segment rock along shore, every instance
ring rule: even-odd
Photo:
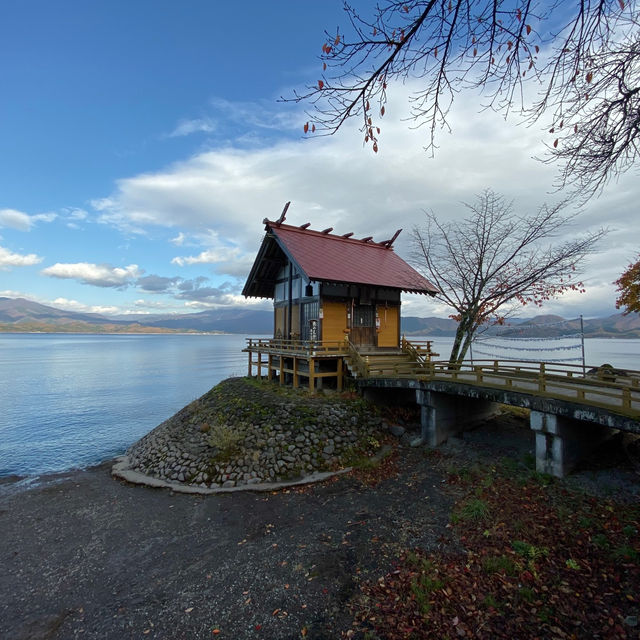
[[[168,419],[130,447],[118,471],[129,471],[163,482],[207,490],[226,489],[296,481],[306,478],[321,477],[329,471],[335,471],[374,455],[382,435],[383,421],[364,400],[349,394],[337,394],[310,396],[308,392],[279,387],[244,378],[232,378],[224,381]]]

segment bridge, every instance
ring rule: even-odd
[[[347,370],[367,397],[379,399],[385,395],[415,394],[415,402],[421,407],[421,436],[414,444],[437,446],[451,436],[474,426],[496,413],[499,403],[530,409],[530,426],[536,436],[536,467],[538,471],[562,477],[616,429],[640,435],[640,372],[603,367],[591,369],[578,365],[497,360],[469,361],[453,365],[445,361],[436,361],[429,341],[408,341],[403,338],[401,349],[363,351],[350,343],[296,343],[292,341],[249,341],[249,376],[256,365],[259,378],[265,366],[269,380],[277,375],[283,384],[289,375],[295,387],[300,377],[308,379],[311,391],[327,377],[336,377],[339,390]],[[252,361],[252,353],[258,353],[258,362]],[[261,361],[261,352],[268,357]]]

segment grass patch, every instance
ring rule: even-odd
[[[606,550],[610,548],[610,544],[609,540],[606,535],[602,533],[599,533],[592,536],[592,541],[595,546],[602,550]]]
[[[614,548],[611,554],[612,558],[617,562],[630,562],[638,564],[640,560],[640,555],[634,548],[629,545],[624,544]]]
[[[485,608],[489,609],[500,610],[500,605],[496,598],[492,594],[488,594],[482,599],[482,604]]]
[[[499,556],[487,556],[482,559],[481,563],[484,570],[487,574],[503,573],[509,576],[514,577],[518,575],[521,567],[510,557],[506,555],[501,555]]]
[[[457,517],[456,523],[462,520],[478,522],[489,520],[489,507],[485,501],[477,497],[472,497],[462,504],[455,514],[451,514]]]

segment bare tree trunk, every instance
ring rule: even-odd
[[[457,328],[455,336],[454,341],[450,354],[449,359],[449,363],[453,364],[457,363],[458,359],[458,354],[460,350],[464,334],[464,330],[462,326],[462,322],[460,322]]]
[[[458,325],[449,359],[450,364],[458,364],[463,360],[469,345],[469,334],[471,322],[470,318],[463,316]]]

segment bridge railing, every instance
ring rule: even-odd
[[[539,363],[524,363],[516,361],[475,361],[453,364],[441,361],[431,363],[431,371],[426,375],[431,379],[438,379],[518,391],[555,398],[559,398],[607,408],[614,408],[630,415],[640,415],[640,372],[627,370],[607,375],[599,375],[598,369],[591,369],[592,373],[585,374],[582,365]]]

